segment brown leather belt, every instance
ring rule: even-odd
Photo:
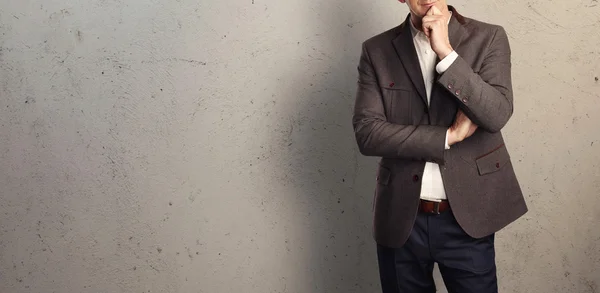
[[[442,202],[437,202],[424,200],[420,200],[419,210],[424,213],[433,214],[438,214],[438,215],[450,209],[449,201],[445,200],[440,201]]]

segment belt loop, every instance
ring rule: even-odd
[[[437,215],[440,215],[439,206],[440,208],[440,202],[435,202],[433,203],[434,207],[433,213]]]

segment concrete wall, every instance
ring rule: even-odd
[[[396,1],[288,0],[146,1],[0,0],[0,293],[27,292],[379,292],[374,244],[371,238],[371,210],[376,160],[358,155],[350,124],[361,41],[400,23],[408,9]],[[451,1],[465,15],[506,26],[513,50],[516,111],[504,133],[531,212],[496,237],[501,292],[600,292],[600,98],[600,4],[595,0],[569,1],[535,0]]]

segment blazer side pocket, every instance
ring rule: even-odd
[[[510,157],[505,145],[502,144],[491,151],[475,159],[476,164],[478,169],[479,175],[484,175],[488,174],[493,173],[499,170],[510,161]]]

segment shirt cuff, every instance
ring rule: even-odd
[[[447,130],[445,140],[445,150],[449,150],[450,148],[450,147],[448,143],[448,138],[449,130]]]
[[[454,62],[458,57],[458,55],[456,51],[452,51],[452,52],[439,62],[436,66],[436,71],[440,74],[444,73]]]

